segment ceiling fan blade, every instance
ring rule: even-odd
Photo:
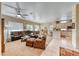
[[[24,14],[21,15],[25,16],[29,16],[30,15]]]
[[[12,8],[16,10],[17,8],[7,4],[3,4],[6,6]]]
[[[16,2],[17,10],[17,14],[19,14],[20,15],[22,11],[20,7],[19,2]]]
[[[19,2],[16,2],[17,9],[20,10]]]
[[[16,5],[19,10],[27,10],[20,7],[20,3],[18,2],[16,2]]]
[[[26,18],[21,14],[19,15],[23,18]]]

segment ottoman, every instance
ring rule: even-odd
[[[34,47],[33,46],[33,45],[35,38],[30,38],[26,40],[26,46]]]

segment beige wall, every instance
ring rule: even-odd
[[[76,6],[75,4],[72,8],[72,23],[75,23],[75,28],[76,26]],[[76,47],[76,28],[74,29],[72,29],[72,44],[75,49]]]
[[[78,4],[74,6],[72,12],[73,10],[72,15],[72,22],[75,23],[75,29],[72,30],[72,34],[73,40],[72,38],[72,43],[75,48],[79,49],[79,4]]]
[[[76,41],[77,49],[79,49],[79,3],[76,8],[77,8],[76,13]]]

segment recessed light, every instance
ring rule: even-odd
[[[68,30],[66,29],[60,29],[63,30]]]

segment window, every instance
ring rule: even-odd
[[[50,25],[49,27],[49,31],[53,31],[53,25]]]
[[[23,31],[23,23],[12,22],[8,22],[8,30],[11,31]]]
[[[33,30],[33,25],[28,24],[26,25],[27,29],[28,30],[34,31]]]
[[[10,37],[11,33],[11,32],[16,31],[23,31],[23,23],[11,22],[10,20],[8,23],[7,30],[8,35],[7,33],[8,38],[12,39],[11,38],[11,35]]]
[[[35,25],[35,31],[39,31],[39,25]]]

